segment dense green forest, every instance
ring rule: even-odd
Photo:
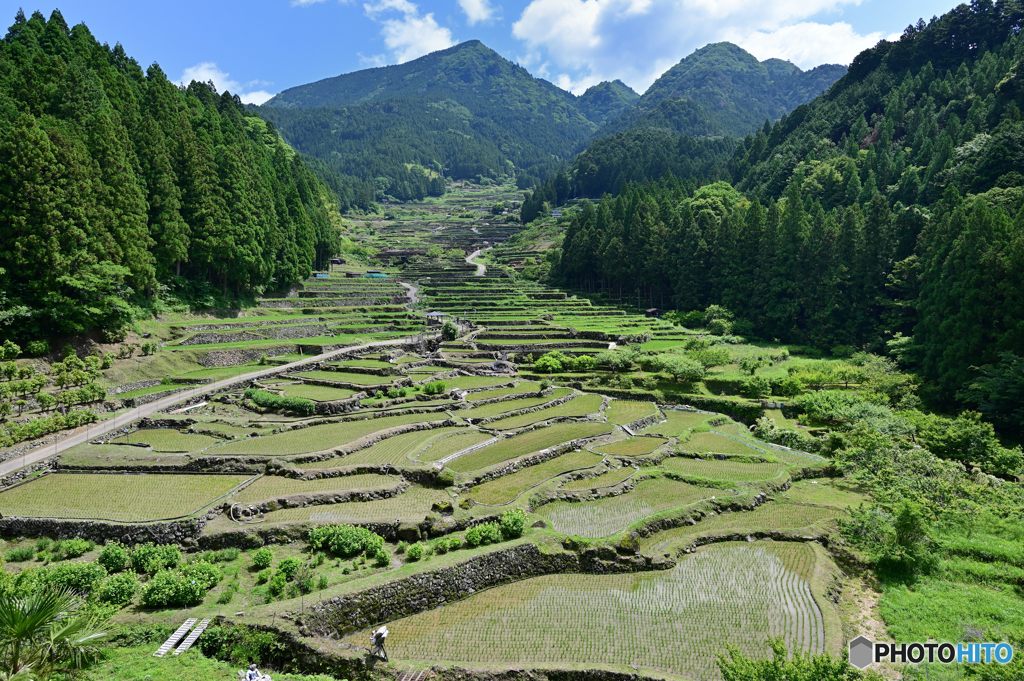
[[[973,404],[1006,427],[1021,432],[1021,361],[1016,355],[1024,345],[1024,175],[1024,121],[1020,66],[1024,57],[1024,38],[1019,35],[1024,14],[1015,3],[978,2],[908,28],[897,43],[884,42],[858,56],[847,75],[825,95],[743,140],[728,163],[729,180],[699,187],[672,179],[628,188],[617,197],[582,206],[566,232],[558,275],[567,283],[588,290],[603,290],[686,311],[722,304],[736,316],[738,332],[823,347],[849,346],[891,351],[927,379],[935,400]]]
[[[715,135],[742,136],[751,132],[764,120],[775,120],[822,93],[847,71],[845,66],[830,64],[822,65],[805,72],[788,62],[773,58],[761,62],[737,45],[723,42],[708,45],[695,51],[659,77],[635,104],[599,131],[598,136],[605,136],[634,127],[667,129],[690,136]]]
[[[260,118],[247,114],[237,97],[197,81],[182,89],[170,82],[156,63],[144,70],[120,48],[99,44],[83,23],[69,29],[58,10],[47,20],[37,12],[27,19],[20,11],[0,46],[0,243],[0,337],[19,339],[83,332],[98,327],[113,333],[132,318],[130,301],[148,297],[168,286],[181,290],[214,285],[224,294],[286,287],[325,262],[336,251],[340,237],[328,214],[336,198]]]
[[[761,62],[734,44],[722,43],[701,48],[668,71],[641,97],[620,81],[602,82],[577,97],[507,61],[478,41],[470,41],[401,65],[364,70],[285,90],[257,110],[297,149],[324,161],[316,168],[329,169],[350,183],[374,183],[379,196],[411,201],[444,193],[443,177],[475,180],[515,176],[520,188],[532,188],[559,171],[594,138],[604,138],[589,148],[573,195],[593,195],[619,190],[623,182],[654,179],[667,169],[679,176],[716,172],[725,165],[733,147],[713,141],[706,148],[684,137],[729,135],[736,137],[752,132],[763,120],[775,120],[820,93],[845,72],[845,67],[828,64],[806,72],[778,59]],[[630,159],[623,163],[623,148]]]

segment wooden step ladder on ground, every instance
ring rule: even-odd
[[[423,681],[427,674],[428,670],[424,669],[418,672],[415,670],[410,670],[402,672],[398,675],[398,681]]]
[[[208,626],[211,620],[210,617],[202,620],[199,624],[189,635],[179,647],[174,650],[173,655],[176,656],[181,655],[189,649]]]
[[[177,642],[181,640],[186,634],[197,622],[199,618],[189,618],[164,642],[154,654],[155,657],[163,658]]]

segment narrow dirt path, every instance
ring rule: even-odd
[[[237,383],[261,378],[281,371],[299,368],[305,365],[330,359],[340,354],[380,347],[407,343],[409,339],[395,339],[387,341],[378,341],[359,346],[343,348],[281,366],[258,370],[194,388],[141,406],[107,420],[76,429],[73,434],[55,443],[38,448],[0,464],[0,476],[4,476],[17,470],[52,456],[104,434],[120,429],[141,418],[151,415],[176,404],[203,394],[213,393]]]
[[[486,266],[481,263],[474,262],[473,259],[481,254],[484,249],[478,249],[466,257],[465,260],[468,264],[476,265],[477,269],[475,276],[483,276],[486,272]]]
[[[397,282],[402,286],[407,289],[409,298],[410,300],[409,305],[414,305],[419,302],[418,293],[418,287],[404,282]]]

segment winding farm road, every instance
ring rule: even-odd
[[[474,262],[473,259],[481,254],[485,249],[478,249],[465,258],[466,262],[473,265],[476,265],[477,268],[475,276],[482,277],[486,272],[486,266],[481,263]]]
[[[76,429],[71,435],[55,443],[38,448],[0,464],[0,477],[47,458],[99,436],[122,428],[141,418],[148,416],[179,403],[203,394],[214,393],[236,383],[257,379],[285,370],[299,368],[308,364],[325,361],[341,354],[387,346],[408,343],[409,339],[395,339],[387,341],[378,341],[359,346],[343,348],[277,367],[262,369],[194,388],[141,406],[107,420]]]

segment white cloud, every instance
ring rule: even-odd
[[[772,32],[758,31],[736,40],[737,44],[761,60],[775,57],[788,60],[804,69],[811,68],[823,63],[849,64],[858,53],[877,44],[880,39],[898,39],[899,35],[885,36],[881,31],[859,36],[848,23],[821,24],[810,22],[803,22],[780,28]]]
[[[367,56],[360,53],[356,53],[359,59],[360,65],[368,68],[375,67],[380,67],[387,64],[387,57],[383,54],[379,54]]]
[[[433,13],[420,16],[418,6],[407,0],[376,0],[363,5],[365,13],[369,18],[382,24],[381,34],[385,43],[392,51],[397,63],[403,63],[437,50],[445,49],[455,44],[450,29],[441,26],[435,21]],[[401,18],[383,17],[393,12],[401,13]]]
[[[327,0],[291,0],[290,5],[294,7],[297,6],[301,6],[303,7],[321,3]]]
[[[260,85],[271,85],[267,82],[256,80],[243,84],[230,78],[230,74],[219,69],[215,62],[202,62],[184,70],[178,82],[186,85],[194,80],[205,83],[212,81],[219,92],[228,91],[239,96],[243,103],[262,104],[275,95],[261,89],[251,89]]]
[[[488,22],[493,18],[496,12],[496,8],[492,6],[488,0],[458,0],[459,5],[467,17],[467,23],[471,26],[481,22]]]
[[[788,58],[803,67],[829,62],[848,63],[857,52],[876,43],[881,34],[860,35],[846,23],[816,23],[810,20],[824,13],[839,12],[846,6],[861,4],[862,0],[531,0],[513,26],[513,36],[523,41],[530,54],[541,53],[536,61],[548,61],[559,83],[570,83],[574,92],[580,93],[589,83],[620,78],[641,93],[668,68],[704,44],[727,40],[743,46],[761,59],[772,57]]]

